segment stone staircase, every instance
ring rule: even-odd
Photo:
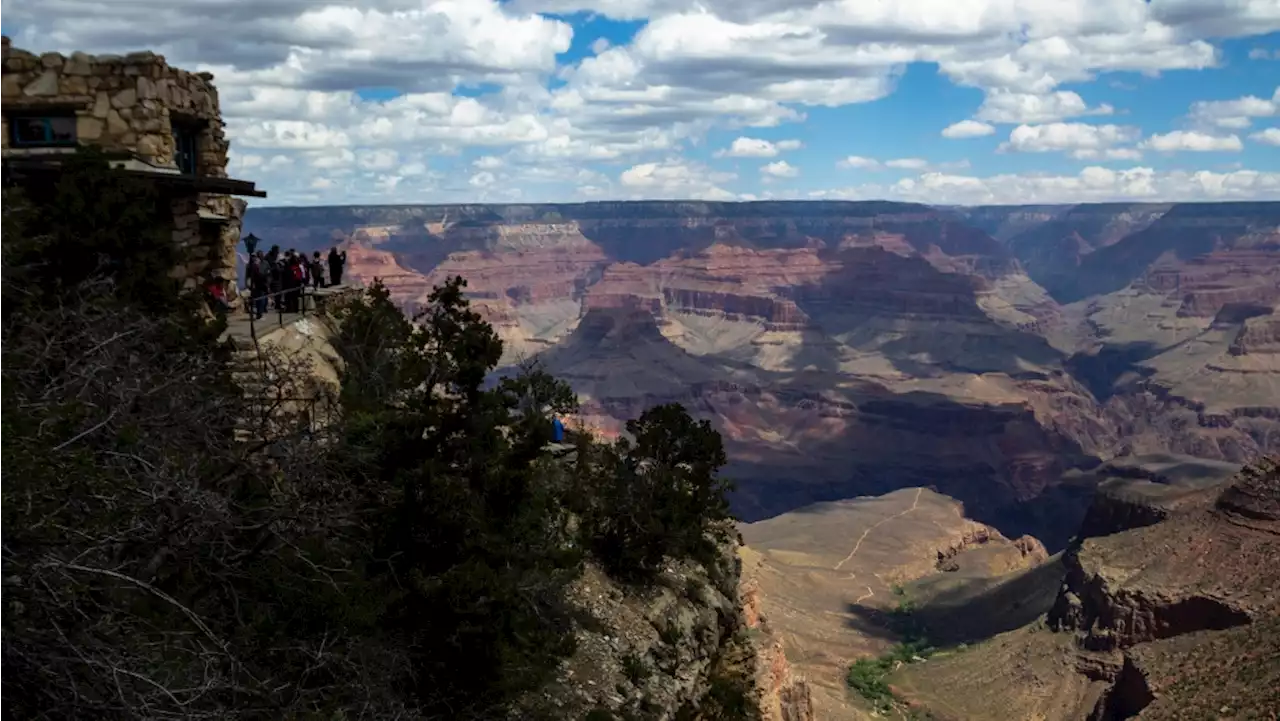
[[[289,395],[282,396],[272,369],[263,367],[257,349],[237,347],[231,361],[232,378],[244,391],[248,415],[240,419],[235,432],[237,440],[244,442],[260,442],[290,434],[315,432],[324,421],[317,405],[319,398]]]

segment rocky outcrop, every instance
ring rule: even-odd
[[[1273,466],[1269,461],[1231,476],[1231,466],[1168,456],[1118,460],[1097,470],[1103,477],[1076,542],[1063,559],[1067,572],[1059,598],[1049,616],[1050,625],[1060,630],[1074,630],[1082,633],[1082,645],[1087,649],[1105,651],[1201,630],[1220,630],[1251,622],[1250,607],[1198,587],[1177,576],[1178,569],[1169,567],[1169,558],[1148,545],[1177,526],[1210,530],[1217,526],[1209,509],[1224,506],[1221,497],[1246,499],[1240,505],[1251,507],[1268,498],[1266,479]],[[1148,584],[1143,576],[1164,572],[1181,588],[1173,591],[1168,584]],[[1171,557],[1185,554],[1170,549]],[[1212,545],[1216,539],[1197,539]],[[1142,544],[1128,551],[1127,544]],[[1204,575],[1215,576],[1211,568]]]
[[[966,551],[985,546],[993,541],[1003,544],[1009,544],[1019,552],[1020,556],[1010,569],[998,569],[1001,571],[1036,566],[1048,560],[1049,555],[1044,546],[1038,539],[1029,535],[1022,536],[1013,541],[1006,539],[995,529],[982,524],[973,524],[962,531],[959,536],[935,551],[937,570],[949,573],[960,569],[955,557]]]
[[[583,719],[590,712],[606,712],[614,718],[638,717],[668,720],[703,707],[713,688],[731,688],[754,699],[754,657],[746,635],[746,625],[738,590],[739,570],[734,548],[726,548],[723,558],[712,568],[689,562],[671,562],[654,584],[639,589],[620,586],[591,564],[569,591],[568,600],[579,612],[581,620],[575,630],[576,652],[563,663],[555,680],[523,703],[513,714],[513,721],[530,713],[550,714],[550,718]]]
[[[1088,721],[1120,721],[1135,717],[1155,699],[1149,684],[1146,674],[1131,657],[1126,656],[1123,661],[1119,670],[1115,672],[1111,685],[1098,701]]]
[[[1217,508],[1229,514],[1233,514],[1260,521],[1280,522],[1280,460],[1273,458],[1267,458],[1242,470],[1236,481],[1223,491],[1217,502]]]
[[[1077,554],[1067,561],[1066,587],[1050,614],[1049,622],[1056,631],[1081,631],[1081,647],[1093,651],[1107,651],[1126,648],[1141,643],[1199,631],[1222,630],[1249,623],[1252,619],[1248,612],[1225,599],[1193,593],[1171,599],[1161,594],[1113,587],[1114,581],[1104,569],[1081,562]]]
[[[760,604],[760,588],[757,580],[753,578],[743,583],[741,593],[744,620],[754,653],[755,662],[754,677],[763,721],[815,721],[812,692],[807,681],[795,673],[785,654],[784,644],[769,625]]]
[[[1265,459],[1224,480],[1216,480],[1173,458],[1116,464],[1109,472],[1130,472],[1145,478],[1116,478],[1133,484],[1183,487],[1164,494],[1141,485],[1126,500],[1132,507],[1145,498],[1164,515],[1157,523],[1142,515],[1133,520],[1143,525],[1077,541],[1061,559],[1065,574],[1044,625],[1036,621],[964,653],[906,672],[908,686],[927,707],[962,712],[967,717],[1043,718],[1049,721],[1208,718],[1266,718],[1277,709],[1280,648],[1280,534],[1280,461]],[[1205,481],[1190,494],[1185,491],[1197,477]]]
[[[1108,535],[1155,524],[1174,514],[1192,509],[1209,507],[1217,497],[1224,483],[1239,470],[1238,464],[1218,462],[1183,456],[1158,454],[1143,456],[1128,456],[1115,459],[1092,470],[1090,474],[1097,482],[1093,500],[1083,520],[1077,538],[1082,539]]]
[[[1240,356],[1266,354],[1275,355],[1280,354],[1280,308],[1262,306],[1250,303],[1244,309],[1250,316],[1239,320],[1240,327],[1232,341],[1229,351],[1232,356]]]

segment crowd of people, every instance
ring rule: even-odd
[[[273,245],[268,252],[256,251],[251,254],[246,270],[246,280],[250,295],[250,311],[256,320],[267,314],[269,302],[273,309],[286,313],[300,313],[304,289],[309,286],[315,288],[340,285],[348,254],[333,247],[325,260],[317,250],[310,257],[293,249],[288,250],[282,253],[278,245]]]

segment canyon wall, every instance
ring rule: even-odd
[[[653,201],[547,205],[476,205],[253,209],[245,226],[268,242],[309,251],[338,243],[349,249],[352,277],[367,282],[382,277],[407,311],[422,306],[432,286],[457,273],[468,279],[468,294],[506,343],[505,363],[535,356],[572,383],[584,401],[581,422],[610,434],[653,403],[678,400],[714,422],[728,441],[738,513],[756,520],[811,503],[928,484],[965,502],[967,511],[1012,537],[1031,532],[1055,550],[1077,529],[1092,490],[1064,480],[1073,471],[1122,455],[1174,452],[1241,463],[1280,448],[1280,376],[1274,323],[1280,267],[1280,203],[938,209],[907,203],[801,202],[723,203]]]

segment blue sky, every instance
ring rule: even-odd
[[[575,200],[634,198],[890,198],[942,203],[1072,202],[1094,200],[1280,199],[1280,4],[1273,0],[864,0],[705,0],[698,6],[666,0],[379,0],[303,5],[287,0],[222,0],[218,4],[137,0],[122,11],[81,0],[51,0],[37,12],[27,3],[4,3],[4,32],[25,49],[104,52],[154,48],[176,65],[215,72],[233,148],[232,172],[259,181],[271,194],[270,204]]]

